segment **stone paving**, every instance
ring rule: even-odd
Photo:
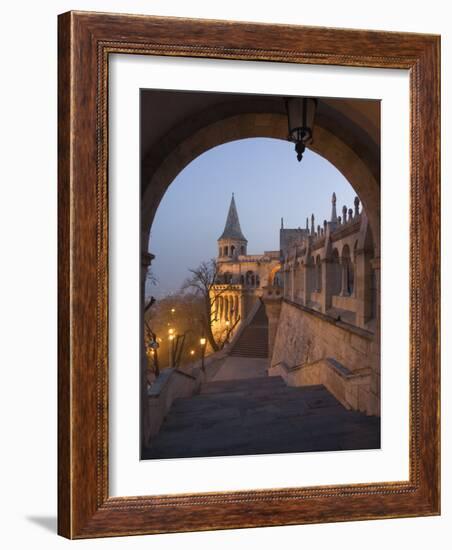
[[[368,417],[361,413],[347,410],[322,386],[288,387],[280,377],[265,377],[265,360],[247,359],[242,358],[239,365],[231,366],[231,361],[237,362],[238,358],[230,358],[223,363],[214,380],[204,385],[199,394],[190,398],[176,399],[151,447],[144,451],[143,458],[169,458],[200,457],[317,451],[332,451],[380,448],[380,418]],[[236,375],[236,369],[242,372],[243,379],[227,379]]]

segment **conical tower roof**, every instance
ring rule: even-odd
[[[232,197],[227,218],[224,230],[222,234],[218,240],[227,239],[241,240],[247,242],[247,240],[244,236],[241,229],[238,215],[234,197],[232,193]]]

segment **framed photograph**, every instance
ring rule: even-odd
[[[80,538],[432,515],[440,514],[439,371],[440,174],[439,169],[439,36],[82,12],[59,15],[59,512],[59,534],[69,538]]]

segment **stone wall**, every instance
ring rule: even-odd
[[[371,333],[350,325],[341,321],[336,321],[319,312],[313,311],[302,306],[283,301],[271,361],[270,367],[274,368],[280,364],[284,364],[289,368],[312,364],[318,361],[331,358],[353,373],[368,371],[370,374],[368,387],[363,389],[367,394],[367,402],[363,409],[369,414],[380,414],[380,365],[379,346],[375,336]]]

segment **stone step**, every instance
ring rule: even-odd
[[[369,417],[355,411],[347,411],[323,386],[287,387],[281,377],[269,377],[211,382],[203,386],[200,394],[190,398],[180,398],[175,401],[156,438],[149,449],[144,452],[144,458],[167,458],[234,455],[271,453],[380,448],[379,418]]]
[[[250,324],[246,327],[231,351],[230,355],[238,357],[249,357],[264,358],[268,357],[268,320],[265,311],[265,307],[261,304]]]
[[[240,380],[232,380],[216,381],[207,383],[202,386],[200,394],[226,392],[230,391],[237,392],[244,390],[256,391],[260,389],[267,389],[271,388],[275,389],[279,388],[288,389],[282,378],[278,376],[273,377],[251,378]]]

